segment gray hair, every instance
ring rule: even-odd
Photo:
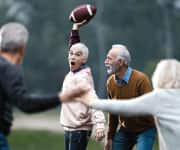
[[[126,46],[121,44],[115,44],[111,46],[113,47],[111,48],[116,48],[121,49],[120,53],[117,55],[117,59],[122,59],[126,61],[124,62],[128,65],[130,65],[131,60],[131,56]]]
[[[26,45],[28,40],[28,36],[29,34],[25,26],[19,23],[13,22],[11,23],[9,23],[2,26],[0,30],[0,46],[2,51],[12,52],[17,50],[19,48]]]
[[[163,59],[165,60],[161,60],[157,65],[152,77],[152,80],[153,86],[155,89],[160,88],[180,88],[180,62],[175,59]]]
[[[70,50],[75,48],[81,50],[83,54],[83,56],[87,59],[88,59],[89,51],[88,47],[83,43],[77,43],[73,45],[72,45],[70,49]]]

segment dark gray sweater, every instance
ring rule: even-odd
[[[22,111],[28,113],[38,112],[46,110],[54,107],[61,103],[60,102],[57,95],[37,96],[35,96],[27,95],[26,89],[24,83],[23,77],[19,68],[19,66],[10,63],[5,59],[1,57],[0,58],[0,132],[2,132],[7,135],[10,131],[10,128],[12,124],[13,118],[12,109],[14,105]]]

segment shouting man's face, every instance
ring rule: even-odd
[[[69,52],[68,58],[70,70],[73,71],[74,71],[80,68],[80,66],[86,62],[86,59],[84,55],[82,50],[77,48],[71,48]]]

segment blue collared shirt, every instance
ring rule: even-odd
[[[122,79],[123,80],[119,79],[116,75],[115,77],[116,83],[119,84],[117,85],[121,87],[125,84],[128,84],[130,78],[132,73],[132,68],[130,67],[128,67]]]

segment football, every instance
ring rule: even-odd
[[[72,12],[70,14],[69,19],[74,23],[79,23],[83,21],[84,20],[86,20],[86,24],[88,22],[95,16],[96,12],[96,7],[93,5],[87,4],[83,4],[85,5],[81,5],[72,10]]]

